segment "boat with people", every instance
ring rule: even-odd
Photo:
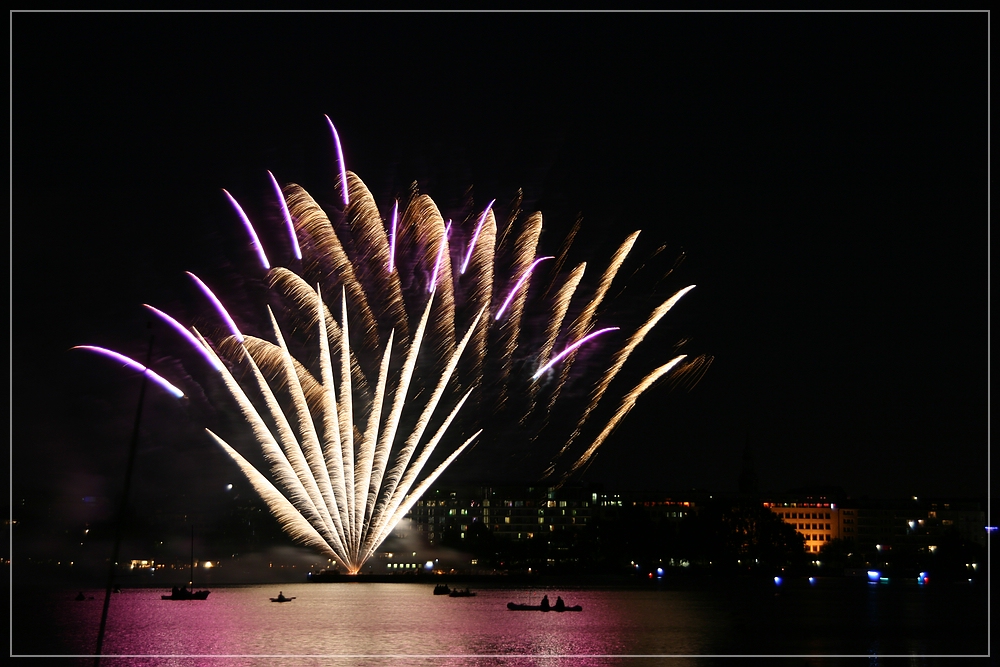
[[[276,597],[271,597],[270,600],[272,602],[288,602],[294,600],[296,596],[287,597],[283,595],[283,592],[279,591],[279,595]]]
[[[546,608],[540,605],[519,604],[510,602],[507,605],[508,610],[517,611],[532,611],[575,612],[582,611],[582,605],[566,606],[560,609],[553,606]]]
[[[573,611],[577,612],[582,610],[582,605],[566,606],[561,597],[557,597],[556,604],[550,604],[546,594],[539,605],[521,604],[510,602],[507,605],[508,610],[515,611],[540,611],[545,612],[552,611],[556,612]]]
[[[192,525],[191,532],[190,571],[190,583],[193,588],[189,590],[186,585],[180,588],[173,586],[170,595],[161,595],[161,600],[206,600],[211,591],[206,590],[201,590],[197,591],[193,590],[194,566],[194,528]]]
[[[207,590],[198,590],[200,591],[189,590],[186,586],[179,588],[174,585],[170,595],[161,595],[161,600],[205,600],[211,592]]]
[[[451,591],[447,584],[438,584],[434,586],[433,595],[450,595]]]
[[[452,590],[449,594],[449,597],[471,597],[476,596],[476,593],[471,591],[467,588],[463,590],[459,589]]]

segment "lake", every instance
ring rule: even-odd
[[[814,586],[802,581],[775,585],[718,584],[678,589],[665,585],[633,588],[473,586],[475,597],[433,596],[430,583],[321,583],[215,586],[206,601],[162,601],[162,589],[128,589],[112,596],[104,647],[105,665],[213,665],[218,667],[283,664],[405,665],[567,665],[658,664],[682,665],[735,664],[731,656],[798,656],[780,664],[880,664],[888,656],[907,656],[906,664],[934,664],[940,661],[926,656],[987,654],[987,590],[982,584],[946,584],[919,586],[909,580],[874,586],[844,579],[819,579]],[[73,664],[91,664],[101,614],[103,590],[84,590],[94,600],[74,601],[77,590],[51,589],[18,592],[12,619],[14,656],[61,655]],[[553,603],[559,594],[568,605],[582,605],[582,612],[508,611],[507,602],[538,604],[545,593]],[[280,591],[296,600],[281,604],[269,602]]]

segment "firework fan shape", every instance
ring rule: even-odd
[[[618,344],[586,398],[543,473],[551,485],[561,485],[585,466],[643,393],[667,373],[693,385],[712,359],[677,356],[651,371],[618,399],[605,422],[581,445],[589,421],[635,348],[692,286],[684,288],[653,309],[643,324],[626,337],[617,326],[597,326],[600,309],[639,232],[630,234],[611,257],[593,292],[578,295],[586,264],[559,275],[577,228],[570,234],[557,257],[538,255],[542,221],[538,212],[519,222],[517,207],[499,231],[492,202],[457,226],[446,220],[431,199],[412,188],[407,201],[383,217],[365,184],[345,168],[338,133],[327,117],[339,166],[337,189],[340,207],[331,216],[298,184],[282,188],[268,171],[291,251],[290,268],[272,267],[251,221],[233,196],[223,191],[246,230],[251,245],[267,277],[274,307],[267,307],[270,340],[243,334],[212,290],[196,276],[189,274],[223,324],[213,336],[188,328],[153,306],[146,306],[190,343],[221,378],[260,447],[258,467],[220,436],[206,429],[213,440],[233,459],[290,537],[336,561],[347,572],[356,574],[425,491],[460,454],[502,417],[536,433],[547,427],[566,385],[574,381],[573,364],[579,353],[601,340]],[[107,349],[81,345],[137,369],[178,397],[184,393],[148,368]],[[553,268],[548,289],[530,288],[546,264]],[[541,318],[530,315],[528,292],[539,295]],[[286,340],[283,330],[305,340]],[[449,453],[435,455],[443,441]]]

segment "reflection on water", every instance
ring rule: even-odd
[[[670,665],[716,664],[710,656],[743,655],[795,655],[799,664],[831,664],[819,656],[871,656],[873,665],[886,654],[914,656],[910,664],[925,664],[918,656],[930,654],[986,654],[986,591],[972,587],[885,587],[846,586],[836,585],[782,589],[747,587],[698,590],[478,589],[476,597],[456,598],[432,595],[430,584],[283,584],[284,595],[297,597],[293,603],[275,604],[268,599],[278,593],[274,586],[216,587],[206,601],[161,601],[159,589],[134,589],[112,596],[104,653],[126,657],[104,660],[104,665],[193,664],[188,656],[215,656],[209,664],[223,666],[272,664],[275,656],[296,657],[295,664],[320,664],[320,656],[337,657],[336,664],[397,664],[464,665],[474,656],[476,665],[640,665],[646,661],[623,656],[675,656]],[[92,655],[101,609],[101,591],[85,592],[96,600],[74,602],[75,591],[48,591],[30,597],[30,603],[14,607],[14,655]],[[567,605],[583,605],[582,613],[510,612],[506,602],[538,603],[544,593],[563,596]]]

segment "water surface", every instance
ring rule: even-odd
[[[129,656],[102,660],[107,665],[209,664],[218,666],[288,664],[566,665],[661,664],[670,655],[669,664],[736,664],[721,656],[776,655],[800,656],[783,664],[831,664],[824,656],[862,656],[875,665],[883,655],[909,656],[906,664],[932,664],[931,655],[984,655],[987,650],[986,592],[980,586],[847,585],[840,579],[809,586],[764,587],[714,586],[699,590],[555,588],[476,588],[475,598],[434,597],[431,584],[350,583],[215,587],[206,601],[161,601],[161,589],[128,589],[112,596],[104,647],[104,655]],[[40,590],[13,609],[14,655],[93,655],[104,591],[84,591],[95,600],[74,602],[75,590]],[[583,607],[583,612],[513,612],[506,609],[507,601],[537,604],[543,594]],[[281,604],[269,602],[279,589],[296,600]],[[74,662],[94,664],[80,656]],[[856,657],[844,664],[861,664]]]

